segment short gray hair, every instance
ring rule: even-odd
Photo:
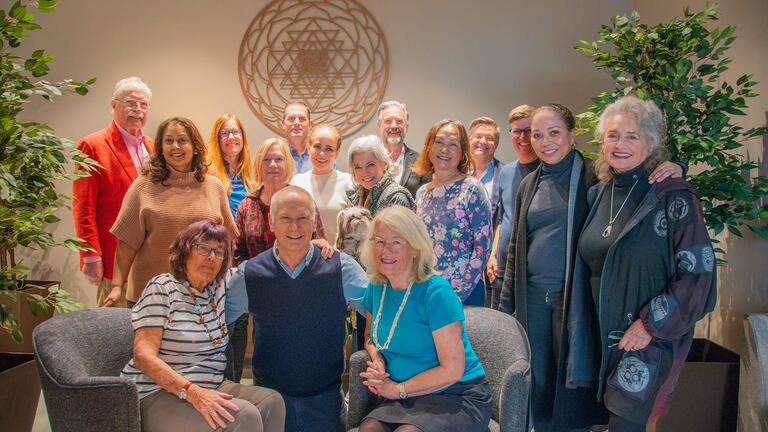
[[[112,99],[118,99],[124,94],[129,91],[138,91],[144,93],[148,99],[152,99],[152,92],[146,83],[144,83],[140,77],[132,76],[119,80],[116,84],[113,91]]]
[[[666,131],[665,120],[663,114],[657,105],[652,101],[643,100],[633,95],[629,95],[620,98],[605,108],[600,116],[595,132],[595,138],[602,143],[608,119],[616,114],[631,114],[636,118],[641,133],[646,136],[651,145],[644,167],[650,172],[662,162],[668,160],[668,153],[663,144]],[[601,152],[595,163],[595,169],[601,181],[609,181],[612,177],[610,169]]]
[[[352,160],[355,155],[365,152],[370,152],[376,160],[385,164],[388,169],[390,162],[390,155],[388,150],[384,146],[380,138],[376,135],[364,135],[353,140],[348,151],[349,170],[352,170],[353,163]]]
[[[379,106],[377,110],[377,122],[381,121],[382,114],[384,110],[394,107],[402,109],[405,114],[405,119],[407,124],[409,121],[409,113],[405,104],[395,100],[390,100],[388,101],[382,102]]]

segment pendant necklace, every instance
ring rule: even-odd
[[[209,307],[216,317],[221,336],[214,338],[211,331],[205,321],[203,307],[203,305],[197,303],[197,297],[194,292],[194,288],[190,285],[188,289],[194,303],[194,306],[199,317],[197,323],[202,324],[209,339],[209,340],[213,346],[219,348],[222,344],[222,338],[228,334],[226,324],[222,322],[217,310],[217,305],[214,300],[215,290],[212,292],[206,288],[205,290],[208,298]]]
[[[610,207],[609,222],[608,224],[602,233],[602,237],[605,238],[609,237],[611,235],[612,227],[628,200],[633,190],[641,178],[638,178],[631,187],[629,192],[614,217],[613,212],[614,193],[615,179],[612,183],[611,196]]]
[[[412,281],[407,288],[403,299],[394,317],[388,336],[383,345],[379,344],[378,337],[378,327],[381,319],[387,286],[392,286],[388,283],[383,287],[378,310],[373,323],[372,334],[373,332],[372,341],[375,347],[380,350],[384,350],[388,349],[401,314],[407,301],[413,285]]]

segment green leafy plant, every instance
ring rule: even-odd
[[[73,142],[55,135],[53,130],[45,123],[21,120],[25,104],[38,96],[49,101],[66,94],[85,95],[96,80],[51,82],[42,79],[48,72],[53,56],[42,50],[36,50],[26,58],[17,54],[22,41],[28,37],[28,32],[42,28],[34,20],[33,8],[43,12],[51,12],[58,2],[54,0],[40,0],[32,3],[15,2],[9,9],[0,9],[0,296],[6,296],[16,303],[20,289],[30,286],[27,281],[29,269],[16,259],[15,253],[19,247],[43,250],[60,245],[75,250],[86,250],[90,248],[82,239],[69,236],[57,240],[47,229],[48,225],[60,221],[55,214],[60,207],[67,207],[70,197],[57,191],[54,182],[88,175],[98,165],[76,149]],[[60,314],[83,306],[67,292],[55,285],[44,289],[45,295],[34,294],[27,297],[28,305],[33,314],[47,313],[52,306]],[[22,336],[16,317],[8,305],[0,304],[0,329],[9,333],[14,340],[21,341]],[[67,170],[75,163],[82,168],[74,172]]]
[[[615,89],[592,98],[593,106],[578,116],[580,132],[593,132],[602,109],[621,96],[634,93],[640,98],[653,100],[663,111],[669,132],[665,144],[672,158],[696,168],[689,179],[701,198],[706,223],[716,236],[725,229],[737,236],[742,236],[741,227],[745,225],[761,237],[768,238],[766,223],[760,220],[768,218],[768,205],[764,204],[768,189],[768,179],[761,176],[749,178],[749,172],[758,165],[735,151],[741,149],[746,141],[767,133],[764,127],[746,129],[734,123],[733,117],[743,116],[749,98],[757,96],[753,89],[756,84],[751,75],[741,75],[733,86],[721,78],[732,61],[724,55],[735,39],[735,26],[709,29],[708,25],[719,18],[717,4],[711,4],[704,11],[693,13],[686,7],[684,16],[653,26],[641,23],[639,14],[635,12],[628,16],[615,16],[609,26],[603,25],[595,42],[583,41],[575,48],[588,56],[598,69],[608,71],[615,84]]]

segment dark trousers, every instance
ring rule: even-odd
[[[244,313],[235,321],[227,326],[230,338],[225,353],[227,362],[224,374],[225,379],[229,380],[238,384],[242,377],[243,366],[248,336],[247,332],[249,313]]]
[[[486,280],[485,301],[485,307],[496,310],[500,310],[500,299],[501,291],[503,284],[503,277],[500,275],[491,283]]]
[[[463,305],[468,306],[483,306],[485,298],[485,280],[481,279],[466,299],[463,301]]]
[[[559,352],[560,334],[563,317],[563,301],[562,294],[550,295],[528,292],[527,317],[528,336],[531,348],[532,393],[531,400],[531,410],[533,425],[537,432],[547,432],[550,428],[553,412],[556,385],[557,381],[557,360]]]
[[[609,415],[609,432],[646,432],[646,424],[635,423],[630,421],[611,412]]]
[[[316,395],[303,397],[295,397],[283,395],[286,408],[285,432],[344,432],[346,428],[347,407],[342,394],[340,386]]]

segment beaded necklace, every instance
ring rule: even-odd
[[[384,287],[383,286],[379,307],[375,318],[373,322],[373,337],[372,341],[375,347],[380,350],[384,350],[388,349],[399,320],[401,314],[407,301],[413,285],[412,281],[407,288],[403,299],[394,317],[388,336],[383,345],[379,344],[378,337],[378,327],[381,319],[387,287],[392,287],[388,282]]]
[[[215,316],[220,330],[221,336],[214,338],[204,318],[204,312],[203,308],[206,304],[198,304],[196,295],[193,287],[189,286],[189,293],[192,298],[194,305],[199,317],[198,320],[198,324],[202,324],[210,341],[214,347],[220,347],[222,344],[222,338],[228,334],[226,324],[222,321],[220,316],[217,311],[217,305],[214,300],[215,292],[209,290],[210,284],[205,290],[208,297],[208,305]]]

